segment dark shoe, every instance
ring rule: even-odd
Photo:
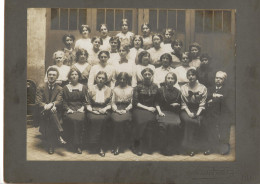
[[[77,155],[78,154],[82,154],[82,149],[78,147],[76,150]]]
[[[101,149],[100,148],[99,154],[101,157],[105,157],[105,152]]]
[[[230,152],[230,145],[228,144],[223,144],[221,147],[221,155],[228,155]]]
[[[112,148],[111,153],[114,153],[116,151],[113,149]]]
[[[143,154],[143,152],[139,151],[137,151],[136,154],[138,156],[142,156]]]
[[[212,153],[210,152],[212,151],[208,150],[204,152],[204,155],[210,155]]]
[[[195,151],[194,153],[193,151],[188,154],[192,157],[195,155]]]
[[[120,151],[119,153],[119,148],[118,148],[114,151],[114,155],[119,155]]]
[[[53,147],[49,147],[48,149],[48,153],[51,155],[52,154],[54,154],[54,148]]]

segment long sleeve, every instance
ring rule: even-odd
[[[199,105],[199,109],[205,109],[205,106],[207,98],[207,87],[206,89],[205,85],[202,91],[201,98]]]
[[[43,107],[47,104],[43,101],[43,86],[38,86],[36,93],[36,104],[38,104],[40,108],[45,108]]]
[[[137,85],[134,89],[133,94],[133,107],[136,107],[138,103],[138,98],[139,94],[138,90],[138,86]]]
[[[91,66],[92,65],[88,65],[82,73],[82,79],[88,79],[90,74]]]
[[[115,101],[116,95],[114,91],[113,90],[112,103],[112,109],[113,111],[117,110],[116,102]]]
[[[58,86],[59,87],[58,91],[59,90],[55,100],[53,103],[56,105],[54,106],[62,106],[63,100],[63,96],[62,98],[63,92],[62,88]]]
[[[88,84],[88,88],[90,88],[94,85],[95,77],[95,67],[92,67],[89,74]]]
[[[69,108],[67,101],[68,103],[68,98],[67,94],[68,96],[66,88],[68,87],[64,86],[63,91],[63,108],[66,112]]]

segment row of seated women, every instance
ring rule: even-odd
[[[111,149],[115,156],[123,152],[124,140],[128,137],[132,137],[130,138],[132,152],[140,156],[145,152],[150,153],[154,151],[158,148],[162,154],[167,155],[187,153],[192,156],[196,153],[202,152],[206,155],[212,152],[218,152],[221,141],[219,137],[220,131],[220,127],[216,128],[222,122],[226,123],[224,114],[226,114],[225,103],[226,94],[222,93],[217,93],[216,90],[223,91],[226,74],[223,72],[218,72],[215,80],[216,86],[209,90],[198,81],[198,71],[192,67],[186,72],[186,76],[189,82],[181,86],[181,90],[175,87],[179,77],[174,72],[168,72],[160,88],[153,82],[154,70],[148,67],[141,70],[142,81],[139,82],[135,88],[131,87],[131,76],[126,72],[120,72],[116,78],[115,87],[112,88],[108,86],[109,76],[105,71],[97,71],[94,80],[94,84],[87,86],[81,83],[82,76],[80,71],[76,68],[71,68],[68,77],[70,83],[63,86],[63,121],[71,125],[72,141],[75,151],[80,154],[82,153],[83,143],[83,134],[85,131],[87,144],[103,157],[105,156],[104,142],[108,136],[112,137],[112,144]],[[52,67],[47,70],[48,83],[50,80],[49,72],[55,70],[59,73],[56,68]],[[107,125],[112,122],[113,127],[112,131],[108,132]],[[229,146],[228,150],[220,153],[225,154],[229,152]],[[69,129],[64,128],[64,134]],[[229,145],[226,141],[224,145]]]

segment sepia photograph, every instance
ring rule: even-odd
[[[259,111],[260,107],[259,84],[260,73],[259,30],[260,7],[259,0],[211,0],[205,1],[173,0],[111,0],[107,1],[93,0],[5,0],[4,15],[4,99],[3,154],[4,182],[9,183],[110,183],[197,184],[259,184],[260,158],[259,160],[260,136]]]
[[[236,162],[236,105],[236,13],[236,9],[188,9],[164,8],[74,8],[53,7],[49,8],[27,8],[27,102],[26,125],[26,161],[127,161],[136,162],[149,161],[156,162],[160,161],[175,162]]]

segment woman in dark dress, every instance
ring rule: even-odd
[[[206,53],[202,53],[200,58],[201,64],[199,68],[197,68],[198,72],[198,79],[200,83],[204,85],[208,88],[208,87],[212,86],[212,82],[210,81],[214,81],[214,76],[211,74],[215,73],[212,71],[211,65],[210,67],[211,63],[210,65],[211,61],[211,57]]]
[[[89,138],[88,142],[94,146],[99,153],[100,156],[104,157],[105,155],[103,141],[104,135],[104,131],[107,123],[110,118],[110,114],[109,110],[111,109],[112,91],[110,88],[105,85],[105,84],[107,80],[107,75],[104,71],[100,71],[96,76],[96,84],[92,86],[88,89],[87,98],[87,106],[86,106],[88,111],[87,114],[87,129],[89,137],[87,138]]]
[[[64,119],[68,124],[73,125],[69,127],[73,129],[73,131],[69,133],[71,133],[73,138],[72,139],[72,143],[76,153],[81,154],[82,152],[82,142],[83,130],[83,126],[85,119],[85,107],[86,103],[85,98],[87,91],[87,87],[78,82],[81,77],[81,72],[76,69],[72,68],[69,73],[68,76],[70,83],[66,85],[63,89],[63,101],[64,115]]]
[[[113,90],[112,107],[113,112],[111,116],[114,126],[113,142],[114,148],[114,155],[118,155],[122,149],[123,146],[126,141],[127,136],[129,133],[130,122],[132,121],[132,111],[131,113],[132,106],[133,88],[129,85],[131,80],[129,75],[125,72],[120,72],[117,78],[116,86]]]
[[[204,132],[203,131],[202,121],[203,117],[204,117],[203,112],[205,109],[205,105],[207,97],[207,88],[203,85],[198,82],[198,74],[196,70],[192,68],[187,71],[187,77],[189,81],[190,82],[186,84],[181,87],[181,91],[182,95],[181,97],[182,101],[180,117],[181,121],[183,122],[185,126],[183,142],[182,145],[185,150],[190,156],[194,156],[196,152],[202,151],[203,150],[202,145],[203,141],[201,138]]]
[[[157,85],[152,82],[153,70],[149,68],[145,68],[141,73],[144,79],[143,82],[135,87],[133,97],[133,104],[134,108],[133,113],[133,121],[134,125],[133,136],[134,139],[133,152],[139,156],[143,155],[144,147],[145,133],[148,129],[147,134],[149,142],[148,145],[149,149],[151,148],[152,132],[154,124],[155,126],[156,120],[156,109],[155,107],[156,97],[158,93],[158,89]]]
[[[181,94],[179,90],[173,86],[177,83],[177,77],[175,73],[170,73],[166,74],[165,81],[165,85],[160,88],[159,91],[158,95],[156,108],[158,112],[158,116],[157,119],[159,124],[160,130],[160,138],[161,150],[162,154],[167,155],[172,155],[173,153],[177,154],[179,153],[182,129],[181,128],[181,123],[179,115],[180,109],[181,98]]]

